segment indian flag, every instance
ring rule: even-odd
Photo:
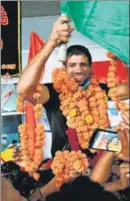
[[[65,14],[67,16],[71,18],[74,23],[77,30],[90,39],[117,56],[122,60],[128,64],[129,64],[129,9],[129,1],[63,1],[61,4],[61,12]]]

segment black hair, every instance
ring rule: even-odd
[[[12,144],[17,143],[19,142],[16,140],[12,140]]]
[[[46,201],[67,201],[65,200],[72,201],[97,201],[95,200],[102,201],[118,201],[118,200],[112,193],[105,191],[103,187],[99,184],[90,180],[89,177],[85,176],[81,176],[76,179],[69,185],[70,184],[64,184],[61,188],[59,192],[56,192],[52,194],[47,197]]]
[[[51,169],[50,169],[43,171],[39,171],[40,177],[39,181],[34,180],[27,172],[21,170],[19,165],[18,165],[13,161],[8,161],[1,165],[1,170],[2,176],[8,179],[12,184],[14,188],[18,190],[21,195],[27,198],[29,198],[30,195],[32,191],[36,190],[36,189],[41,187],[47,184],[54,176]]]
[[[92,57],[88,49],[89,48],[84,47],[86,46],[78,45],[73,45],[69,47],[68,47],[67,51],[67,55],[65,56],[70,57],[74,55],[85,55],[88,59],[89,64],[91,67],[92,61]]]
[[[19,191],[21,195],[27,198],[29,197],[31,191],[35,189],[36,189],[37,185],[37,183],[33,178],[29,176],[27,172],[21,171],[19,166],[15,163],[12,161],[8,161],[1,165],[1,173],[3,174],[2,176],[8,179],[12,183],[13,187]]]

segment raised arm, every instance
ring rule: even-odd
[[[115,158],[115,154],[111,152],[104,152],[100,159],[97,162],[95,166],[90,175],[90,179],[96,182],[101,184],[105,183],[108,178],[109,175],[111,171],[113,159]]]
[[[126,189],[128,186],[129,188],[130,182],[130,175],[129,170],[130,164],[128,163],[124,163],[120,165],[120,179],[116,180],[117,181],[112,181],[105,184],[104,185],[105,190],[112,192],[113,192]]]
[[[62,22],[68,22],[70,21],[67,17],[63,16],[61,16],[55,23],[53,27],[52,32],[49,39],[46,44],[45,47],[41,48],[41,49],[37,55],[32,59],[30,63],[26,66],[18,83],[17,88],[18,93],[25,99],[23,100],[27,100],[33,103],[35,103],[35,101],[33,98],[33,94],[36,90],[37,85],[39,81],[46,62],[49,57],[55,48],[56,47],[61,43],[64,42],[64,43],[68,42],[68,38],[70,37],[70,33],[72,32],[73,28],[67,24]],[[43,85],[41,85],[40,93],[41,97],[40,101],[42,104],[48,101],[49,99],[49,92],[47,87]]]

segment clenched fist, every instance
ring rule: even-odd
[[[51,35],[50,36],[49,41],[51,41],[55,47],[57,46],[61,43],[65,43],[69,42],[69,39],[71,35],[72,30],[73,32],[73,27],[69,25],[70,20],[69,18],[65,16],[60,16],[62,17],[59,17],[57,21],[54,23]]]

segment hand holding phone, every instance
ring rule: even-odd
[[[113,131],[100,129],[96,129],[94,132],[94,133],[90,141],[89,149],[101,150],[115,152],[120,152],[121,148],[121,144],[118,133]]]

